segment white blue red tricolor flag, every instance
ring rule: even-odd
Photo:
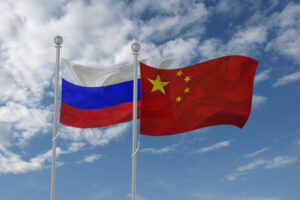
[[[62,59],[62,88],[61,103],[60,122],[66,125],[81,128],[92,128],[112,125],[118,123],[132,120],[133,100],[133,65],[126,64],[116,65],[110,67],[94,68],[70,63],[64,59]],[[173,60],[169,59],[164,60],[150,61],[143,61],[159,68],[168,68],[172,65],[174,66]],[[138,80],[138,109],[140,106],[140,80]]]

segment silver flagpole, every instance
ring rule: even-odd
[[[53,129],[53,133],[52,144],[53,142],[52,149],[52,165],[51,184],[51,200],[54,200],[54,192],[55,186],[54,188],[55,182],[55,173],[56,153],[56,147],[57,127],[57,123],[58,97],[58,93],[59,77],[59,73],[60,55],[60,51],[61,45],[63,42],[63,38],[60,36],[56,36],[54,39],[54,41],[56,49],[56,63],[55,82],[55,86],[54,105],[54,112]]]
[[[138,59],[138,57],[140,48],[140,44],[138,42],[134,42],[131,46],[133,57],[134,55],[134,80],[133,78],[134,83],[133,102],[133,127],[132,150],[132,200],[135,200],[136,198],[136,150],[137,146],[136,142],[137,138],[137,91],[138,87],[137,86],[138,66],[139,66]]]

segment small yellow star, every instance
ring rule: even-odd
[[[183,73],[181,70],[179,71],[177,71],[177,76],[181,76]]]
[[[190,88],[188,87],[187,86],[184,90],[185,94],[186,93],[190,92]]]
[[[181,102],[182,98],[179,96],[177,97],[176,98],[176,102]]]
[[[165,94],[164,85],[165,87],[168,83],[169,85],[169,82],[162,82],[159,75],[158,74],[156,80],[153,80],[148,78],[148,82],[149,80],[153,86],[152,89],[151,93],[152,92],[153,92],[157,90],[161,91],[164,95]]]
[[[190,77],[191,76],[186,76],[184,80],[187,82],[191,80]]]

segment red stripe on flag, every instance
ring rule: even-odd
[[[66,104],[62,102],[61,104],[60,123],[70,126],[80,128],[93,128],[106,126],[115,124],[132,120],[132,112],[133,102],[130,102],[118,105],[105,108],[97,109],[82,109],[73,107]],[[140,101],[138,101],[138,111],[140,110]],[[138,118],[140,117],[140,112],[138,112]]]

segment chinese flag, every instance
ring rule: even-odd
[[[255,73],[258,62],[251,58],[243,56],[225,56],[194,65],[177,69],[159,69],[148,66],[140,62],[141,74],[141,119],[140,134],[156,136],[176,134],[204,127],[223,124],[227,124],[237,126],[241,128],[245,125],[250,114],[252,101],[253,85]]]

